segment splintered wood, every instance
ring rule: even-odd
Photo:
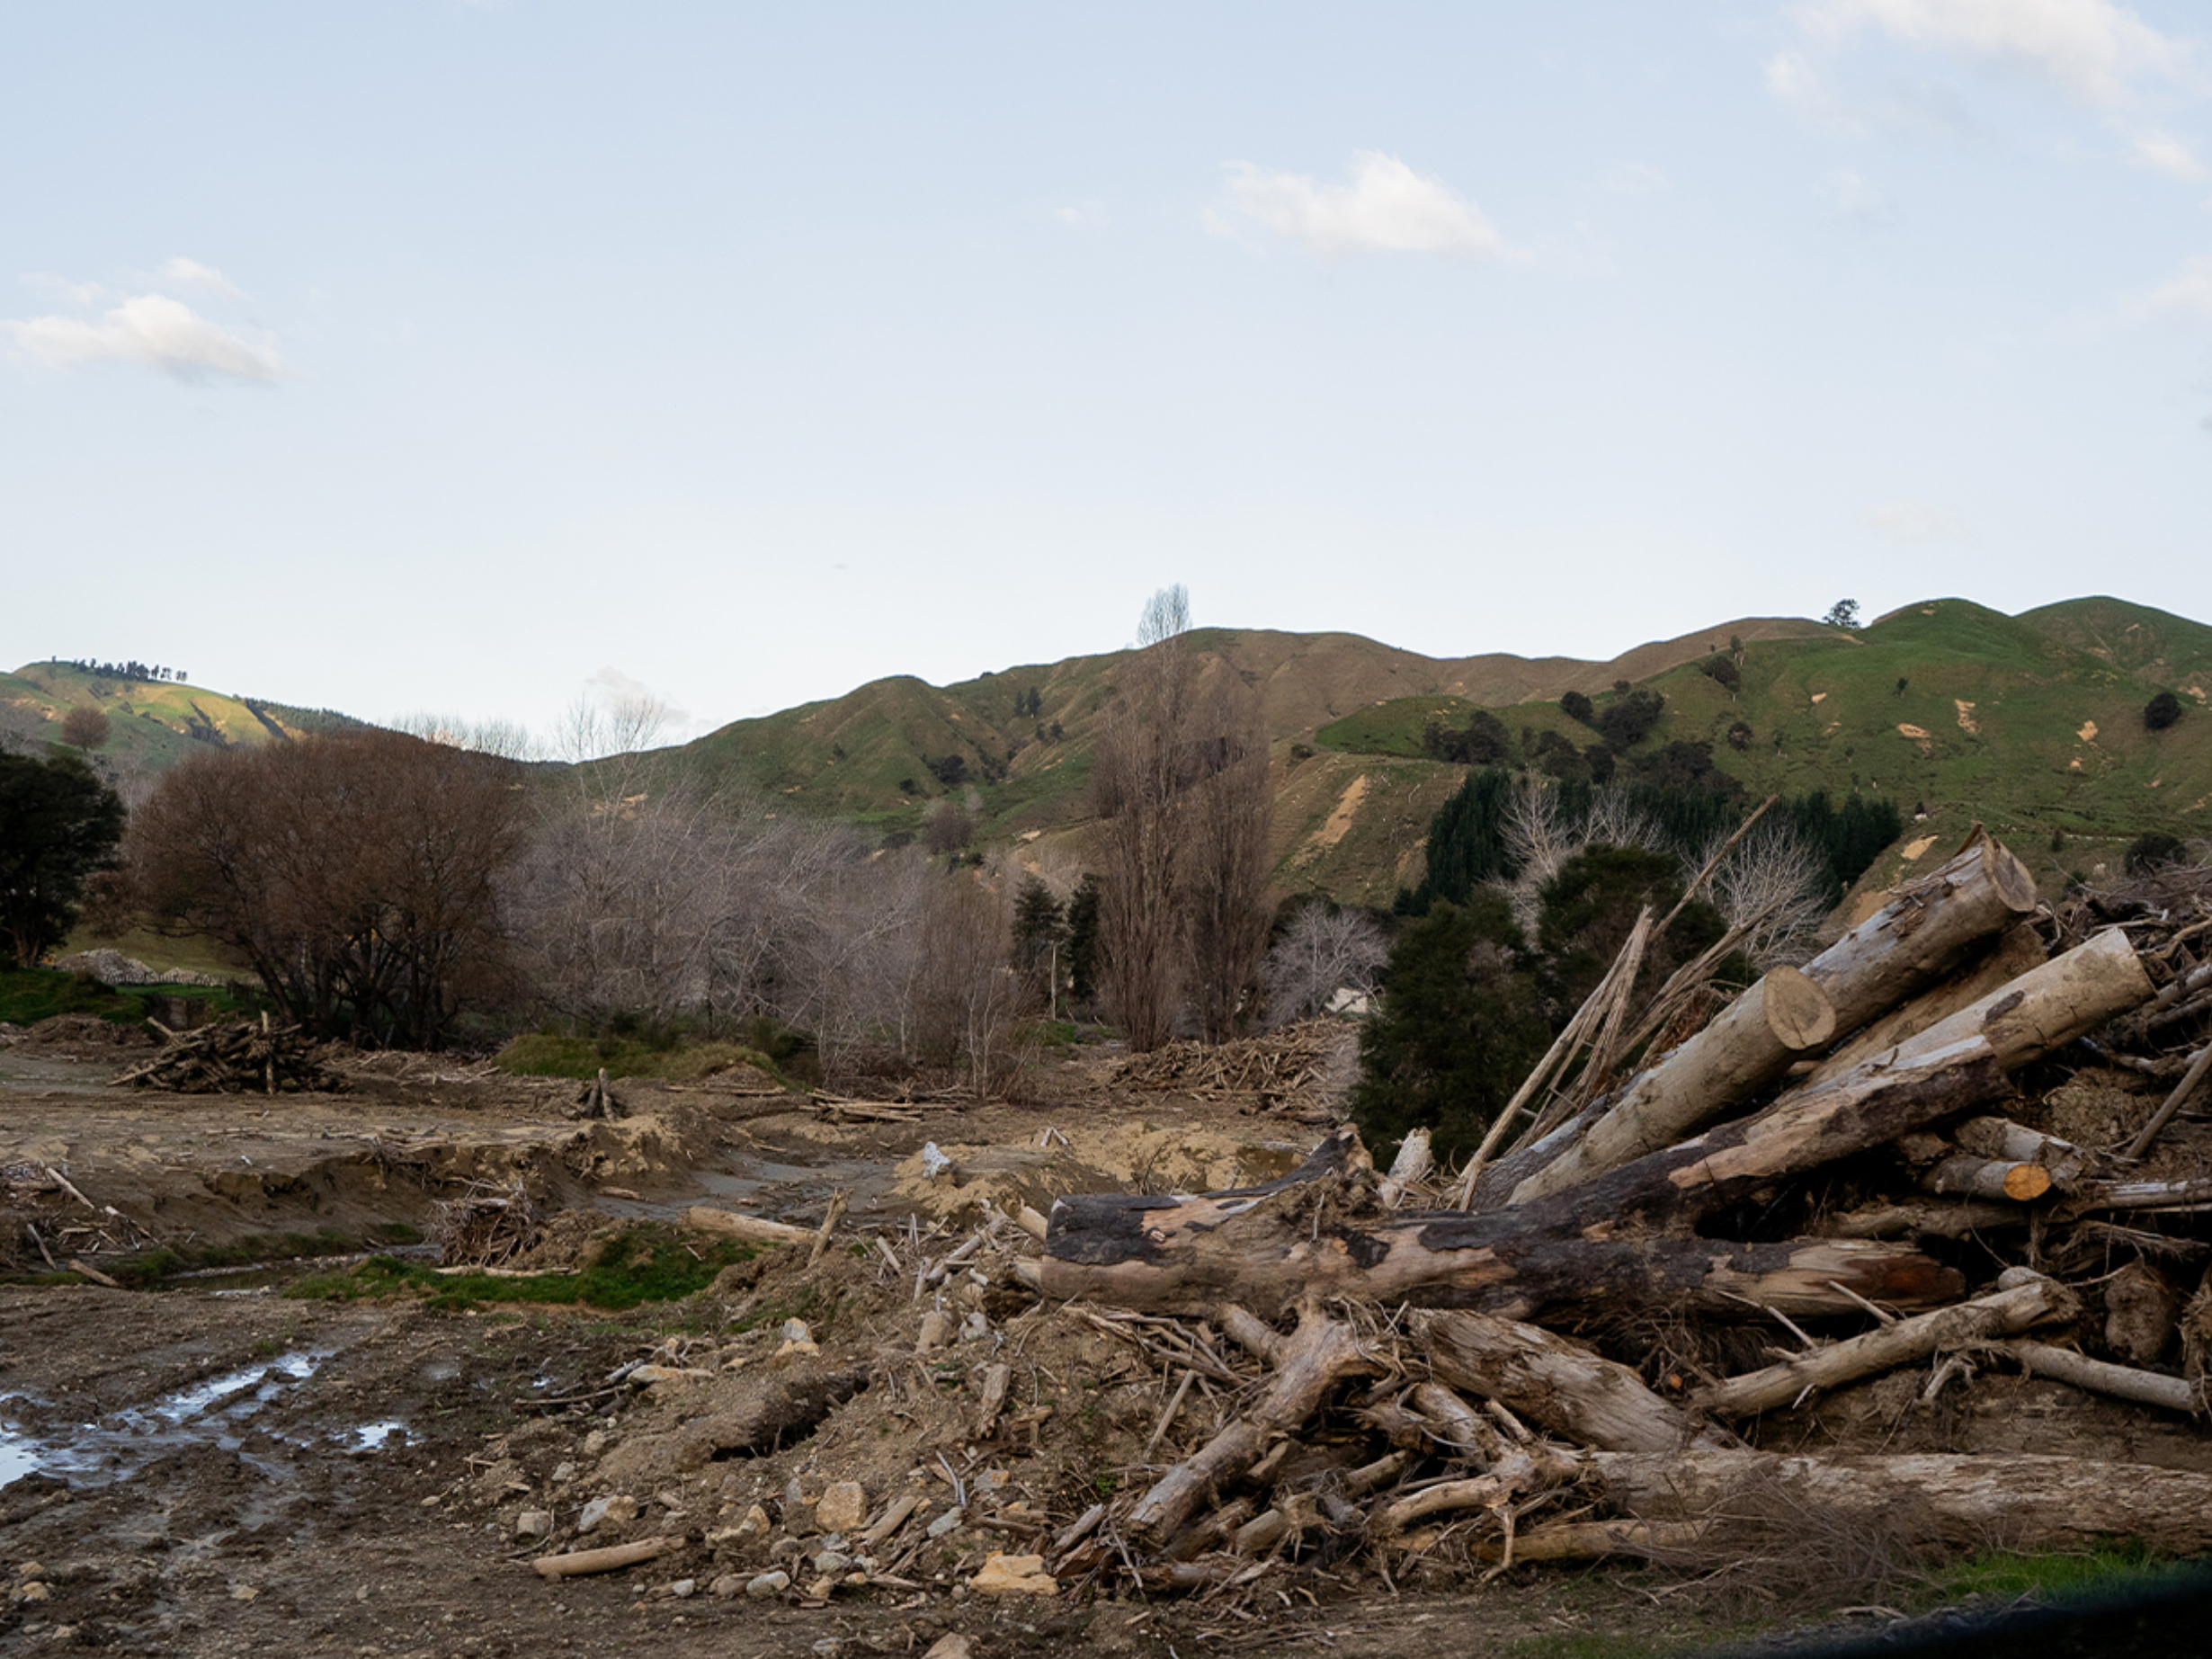
[[[1355,1131],[1340,1128],[1283,1179],[1216,1194],[1084,1193],[1054,1204],[1034,1283],[1157,1370],[1163,1409],[1146,1450],[1146,1476],[1064,1530],[1046,1560],[1055,1575],[1219,1592],[1366,1551],[1387,1572],[1413,1559],[1557,1560],[1621,1553],[1719,1566],[1762,1546],[1727,1518],[1785,1509],[1850,1526],[1911,1510],[1922,1544],[2065,1548],[2119,1537],[2179,1554],[2212,1548],[2212,1476],[2189,1469],[2047,1455],[1783,1455],[1758,1448],[1761,1420],[1904,1366],[1925,1369],[1927,1396],[1988,1376],[2043,1378],[2184,1423],[2203,1419],[2212,1347],[2212,1274],[2193,1299],[2165,1275],[2212,1255],[2212,1188],[2185,1110],[2212,1063],[2212,872],[2162,873],[2150,894],[2089,894],[2054,916],[2013,855],[1977,829],[1962,850],[1801,969],[1778,969],[1689,1032],[1673,1014],[1596,1001],[1516,1101],[1495,1162],[1430,1179],[1425,1138],[1381,1177]],[[1280,1087],[1321,1050],[1176,1048],[1125,1065],[1122,1082],[1219,1092]],[[2140,1113],[2110,1135],[2068,1134],[2033,1095],[2063,1081],[2068,1067],[2133,1061]],[[1765,1331],[1772,1362],[1721,1369],[1717,1353],[1750,1354],[1744,1327]],[[1614,1080],[1593,1093],[1570,1076],[1578,1052]],[[2163,1143],[2166,1164],[2131,1162]]]
[[[1263,1036],[1214,1046],[1182,1040],[1128,1059],[1114,1070],[1112,1080],[1119,1085],[1151,1091],[1173,1090],[1206,1098],[1247,1094],[1256,1096],[1263,1110],[1282,1107],[1326,1075],[1344,1032],[1340,1021],[1310,1020]]]
[[[265,1014],[257,1021],[226,1021],[176,1034],[153,1021],[166,1039],[163,1048],[148,1059],[129,1068],[110,1081],[114,1087],[127,1084],[182,1093],[334,1092],[345,1089],[346,1080],[326,1063],[322,1048],[294,1026],[271,1027]]]

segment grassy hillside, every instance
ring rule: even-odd
[[[2118,842],[2153,828],[2183,835],[2212,834],[2212,713],[2200,708],[2212,688],[2212,628],[2107,598],[2078,601],[2011,619],[1965,600],[1945,599],[1904,607],[1853,633],[1749,642],[1732,656],[1742,675],[1735,691],[1687,662],[1643,682],[1667,697],[1667,709],[1646,745],[1688,740],[1710,744],[1717,765],[1741,780],[1753,794],[1862,791],[1940,822],[1978,817],[2021,843],[2059,833]],[[1432,715],[1463,727],[1469,707],[1447,700],[1405,698],[1322,728],[1322,744],[1380,758],[1418,755],[1423,726]],[[1567,719],[1554,700],[1494,708],[1511,734],[1553,728],[1585,745],[1594,734]],[[2184,718],[2169,731],[2147,731],[2141,714],[2150,694],[2165,688],[2183,693]],[[1729,742],[1737,723],[1749,729],[1741,750]]]
[[[309,732],[359,725],[348,717],[219,693],[191,683],[107,678],[65,663],[32,664],[0,676],[0,714],[7,728],[36,743],[60,741],[60,723],[73,708],[91,707],[109,716],[112,734],[99,753],[120,770],[155,773],[178,763],[199,745],[241,746],[286,740]]]

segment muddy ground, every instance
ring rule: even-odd
[[[0,1049],[0,1272],[42,1274],[26,1220],[58,1260],[117,1267],[158,1246],[181,1268],[239,1245],[334,1250],[436,1231],[440,1206],[483,1182],[521,1187],[554,1218],[538,1261],[572,1260],[598,1227],[673,1218],[697,1202],[811,1224],[842,1188],[853,1229],[812,1269],[794,1247],[767,1249],[694,1297],[617,1314],[562,1306],[438,1310],[418,1294],[344,1304],[285,1296],[306,1265],[281,1262],[135,1290],[55,1283],[0,1287],[0,1649],[193,1654],[921,1654],[950,1632],[971,1637],[976,1655],[1450,1654],[1614,1633],[1638,1649],[1835,1616],[1885,1621],[1862,1571],[1823,1583],[1736,1584],[1720,1598],[1637,1573],[1520,1569],[1485,1583],[1465,1560],[1409,1561],[1390,1575],[1350,1562],[1239,1597],[1143,1601],[1068,1583],[1057,1595],[986,1596],[967,1586],[993,1553],[1021,1554],[1114,1486],[1170,1460],[1200,1420],[1202,1403],[1146,1458],[1164,1405],[1160,1374],[1121,1343],[1043,1307],[990,1264],[918,1291],[913,1271],[968,1235],[986,1199],[1006,1211],[1069,1191],[1221,1187],[1283,1172],[1312,1145],[1333,1102],[1295,1099],[1289,1110],[1115,1088],[1110,1049],[1085,1049],[1036,1067],[1018,1104],[921,1103],[912,1122],[830,1122],[801,1101],[720,1085],[619,1084],[631,1116],[603,1123],[567,1116],[575,1089],[401,1056],[356,1068],[343,1094],[185,1098],[106,1087],[120,1054],[54,1039]],[[1871,1388],[1846,1391],[1783,1431],[1806,1440],[1990,1450],[2093,1432],[2098,1406],[2056,1385],[1990,1378],[1939,1419]],[[668,1553],[624,1573],[547,1583],[528,1564],[550,1550],[669,1539]],[[880,1547],[825,1541],[853,1489],[870,1519],[914,1494],[913,1518]],[[2129,1456],[2207,1467],[2205,1440],[2186,1423],[2145,1430],[2128,1418]],[[977,1397],[988,1364],[1015,1376],[1003,1417],[979,1435]],[[974,1337],[924,1349],[921,1321],[934,1310]],[[644,1358],[678,1373],[640,1389],[609,1377]],[[37,1187],[41,1165],[62,1170],[86,1200]],[[792,1317],[818,1351],[784,1348]]]

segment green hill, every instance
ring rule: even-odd
[[[2145,730],[2141,709],[2154,691],[2174,689],[2190,709],[2212,696],[2212,628],[2127,602],[2092,597],[2010,618],[1962,599],[1904,606],[1853,633],[1798,619],[1747,619],[1640,647],[1610,662],[1510,656],[1431,659],[1352,636],[1203,629],[1189,638],[1259,690],[1275,756],[1277,879],[1285,887],[1377,904],[1421,875],[1420,845],[1430,818],[1466,774],[1428,754],[1422,735],[1432,719],[1461,728],[1478,708],[1502,719],[1522,762],[1547,731],[1584,746],[1596,739],[1557,704],[1563,692],[1582,691],[1603,711],[1621,682],[1662,692],[1667,708],[1637,754],[1677,742],[1700,743],[1753,793],[1860,792],[1891,798],[1936,838],[1978,817],[2038,852],[2055,830],[2103,847],[2151,829],[2202,834],[2212,798],[2212,736],[2192,714],[2163,734]],[[940,689],[908,677],[878,681],[836,699],[726,727],[685,751],[717,772],[738,774],[809,809],[887,831],[917,826],[932,801],[947,796],[976,806],[983,835],[1063,841],[1081,834],[1091,744],[1126,653],[1016,667]],[[1738,666],[1734,691],[1702,670],[1717,655]]]
[[[73,708],[91,707],[110,717],[111,736],[99,753],[120,770],[155,773],[176,763],[201,745],[229,747],[286,740],[314,731],[361,725],[346,716],[219,693],[186,682],[104,676],[70,664],[47,661],[0,674],[0,724],[34,743],[60,741],[60,724]]]

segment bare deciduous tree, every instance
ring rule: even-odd
[[[1262,972],[1270,1025],[1287,1024],[1323,1012],[1339,989],[1371,995],[1391,947],[1381,928],[1361,911],[1332,908],[1327,903],[1317,899],[1299,908],[1265,959]]]
[[[1762,821],[1722,861],[1710,878],[1708,896],[1726,923],[1752,928],[1743,948],[1747,958],[1762,969],[1779,964],[1797,965],[1813,955],[1815,937],[1827,913],[1824,900],[1827,875],[1825,861],[1793,826]]]
[[[522,828],[519,793],[504,763],[373,729],[195,756],[166,775],[129,825],[125,899],[155,922],[216,938],[254,970],[285,1017],[317,1031],[421,1048],[437,1047],[460,1007],[497,1004],[511,990],[502,878],[519,848]]]
[[[1195,991],[1200,1028],[1217,1040],[1233,1030],[1264,948],[1270,807],[1264,737],[1255,699],[1224,664],[1209,677],[1187,649],[1188,599],[1178,587],[1154,595],[1139,631],[1150,642],[1127,664],[1119,696],[1102,721],[1092,773],[1101,852],[1100,934],[1104,998],[1133,1049],[1148,1052],[1173,1038],[1188,994]]]

